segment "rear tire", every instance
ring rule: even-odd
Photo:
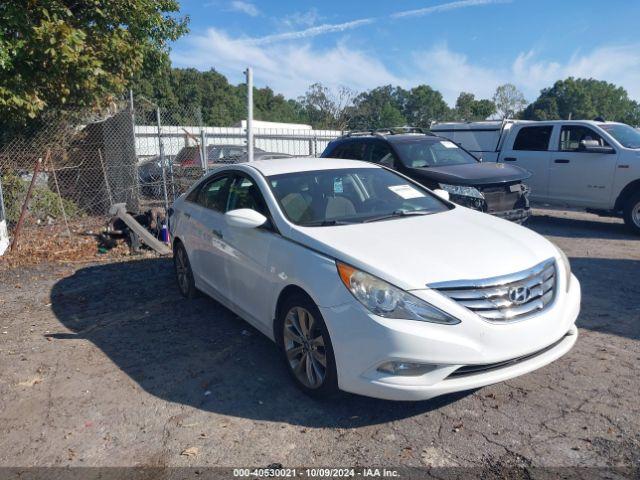
[[[177,284],[181,294],[185,297],[189,299],[195,298],[198,294],[198,290],[196,288],[192,270],[185,246],[180,242],[176,242],[174,249],[174,254],[173,258]]]
[[[287,368],[297,387],[308,395],[317,398],[327,398],[333,396],[338,390],[335,358],[328,330],[321,314],[314,302],[304,294],[294,294],[285,300],[280,311],[276,330],[284,361]]]
[[[640,235],[640,192],[635,192],[637,193],[632,194],[625,204],[624,209],[624,220],[626,225],[636,234]]]

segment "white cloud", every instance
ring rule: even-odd
[[[255,44],[263,44],[296,39],[308,38],[335,32],[341,32],[373,23],[383,18],[367,17],[346,22],[335,24],[325,24],[317,26],[308,27],[302,30],[297,30],[254,38],[249,41]],[[402,11],[391,14],[390,17],[397,18],[421,16],[469,7],[489,5],[506,3],[510,3],[512,0],[459,0],[434,6],[414,10]],[[232,3],[245,3],[240,1]]]
[[[253,17],[258,16],[260,12],[256,6],[252,3],[240,0],[233,0],[230,4],[230,8],[231,10],[243,13]]]
[[[398,18],[422,16],[454,10],[468,7],[489,5],[498,4],[511,3],[511,0],[459,0],[453,2],[417,9],[398,12],[391,15],[392,18]]]
[[[364,18],[362,19],[336,24],[324,24],[308,28],[303,30],[293,31],[269,35],[257,38],[247,39],[246,42],[256,45],[259,45],[290,40],[294,40],[308,38],[328,33],[337,32],[341,32],[372,23],[375,20],[371,18]]]
[[[556,80],[566,78],[570,76],[584,78],[593,78],[610,82],[623,87],[628,91],[631,98],[640,99],[640,44],[633,45],[611,46],[602,46],[584,54],[576,53],[564,64],[554,61],[537,59],[534,51],[522,53],[516,58],[512,65],[511,74],[512,81],[526,90],[535,91],[536,96],[540,89],[552,85]]]
[[[279,21],[283,26],[290,29],[293,28],[308,28],[313,26],[317,24],[322,18],[319,14],[318,10],[314,7],[304,12],[295,12],[284,17]]]
[[[276,43],[248,38],[233,38],[221,30],[211,29],[204,35],[187,37],[185,46],[172,52],[173,65],[203,69],[214,68],[227,76],[233,82],[243,81],[242,73],[247,66],[253,66],[257,84],[269,86],[288,97],[295,97],[303,93],[310,84],[320,82],[328,86],[342,85],[360,91],[387,84],[399,85],[408,88],[420,84],[427,84],[440,91],[451,106],[461,91],[473,92],[477,98],[490,98],[498,85],[510,82],[522,90],[529,101],[535,100],[542,88],[550,86],[557,80],[570,76],[605,80],[624,87],[632,98],[640,99],[640,45],[602,46],[584,54],[576,53],[565,62],[541,59],[535,51],[524,52],[501,64],[482,64],[474,61],[463,53],[452,51],[445,43],[429,49],[412,52],[405,61],[397,61],[397,68],[401,73],[395,73],[372,52],[354,49],[340,41],[330,47],[314,47],[308,42],[293,41]]]
[[[461,91],[474,93],[478,98],[490,98],[498,85],[504,82],[499,72],[491,68],[473,64],[464,54],[453,52],[447,46],[443,44],[426,51],[414,52],[411,58],[411,62],[408,68],[414,71],[412,80],[413,84],[425,83],[440,91],[447,102],[452,106]]]
[[[256,44],[247,39],[236,39],[217,29],[209,29],[205,35],[188,37],[186,48],[173,51],[172,56],[173,65],[185,67],[189,66],[204,70],[214,68],[227,76],[231,82],[239,82],[243,80],[242,73],[248,65],[254,68],[256,84],[267,85],[288,97],[295,97],[304,93],[310,84],[320,82],[331,87],[344,85],[356,90],[364,90],[385,84],[399,84],[403,81],[394,75],[374,56],[365,52],[350,49],[344,44],[339,42],[330,48],[316,49],[307,43],[293,42],[285,44]]]

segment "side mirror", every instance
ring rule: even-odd
[[[264,224],[268,220],[265,216],[254,210],[245,208],[243,209],[238,209],[229,211],[225,213],[225,220],[228,225],[239,228],[257,228]]]
[[[447,201],[450,201],[450,196],[449,192],[446,191],[441,189],[436,189],[432,191],[435,194],[439,197]]]
[[[582,140],[579,144],[578,150],[580,151],[592,153],[601,153],[606,154],[611,153],[615,153],[615,151],[612,147],[608,146],[601,146],[597,140]]]

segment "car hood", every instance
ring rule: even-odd
[[[293,227],[287,235],[293,240],[319,252],[377,276],[405,290],[424,289],[427,284],[444,281],[478,279],[504,275],[524,270],[552,257],[557,257],[557,250],[548,240],[528,229],[498,218],[462,207],[457,207],[451,210],[431,215],[399,217],[383,221],[351,225],[318,227]]]
[[[529,172],[517,166],[500,163],[489,162],[487,163],[478,163],[437,167],[415,168],[410,169],[410,176],[418,179],[422,178],[440,183],[470,186],[500,184],[525,180],[531,176]]]

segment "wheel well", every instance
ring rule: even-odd
[[[622,191],[618,197],[615,203],[614,207],[616,211],[622,210],[626,202],[636,191],[640,191],[640,179],[637,179],[628,184]]]
[[[312,298],[305,290],[298,286],[293,284],[286,286],[280,293],[276,305],[275,312],[275,316],[273,324],[273,332],[274,338],[279,345],[279,337],[277,334],[277,324],[281,314],[281,310],[284,305],[286,299],[293,295],[302,295],[306,297],[311,301],[315,303]]]

